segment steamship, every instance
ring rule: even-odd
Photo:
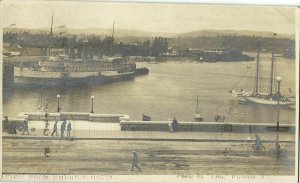
[[[66,86],[81,85],[92,85],[105,83],[120,80],[124,80],[129,79],[136,75],[148,74],[149,70],[146,68],[136,68],[136,63],[122,57],[100,57],[102,58],[87,57],[86,48],[83,49],[83,54],[79,57],[74,57],[74,50],[67,55],[65,53],[57,54],[53,56],[50,49],[51,45],[48,45],[49,49],[49,55],[44,57],[44,59],[34,63],[21,63],[14,66],[14,85],[17,86],[31,87],[38,86],[49,86],[62,85]],[[113,28],[111,46],[111,55],[113,55],[114,26],[113,23]],[[53,15],[52,13],[52,19],[50,33],[50,37],[52,37]],[[83,44],[89,41],[87,40],[83,40]]]
[[[120,80],[128,79],[132,78],[135,74],[141,74],[136,72],[137,68],[135,62],[131,62],[121,57],[109,57],[98,59],[69,59],[63,55],[53,57],[45,57],[45,59],[40,61],[36,63],[24,65],[25,64],[19,64],[14,66],[14,82],[15,86],[28,86],[32,87],[37,86],[45,86],[66,85],[66,86],[87,84],[89,85],[105,83]]]

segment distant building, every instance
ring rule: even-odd
[[[202,52],[202,50],[198,48],[188,48],[188,52],[191,54],[198,54]]]
[[[45,49],[43,48],[27,48],[20,46],[22,45],[17,44],[7,43],[3,43],[3,55],[7,56],[5,57],[20,56],[41,56],[45,55]]]
[[[3,43],[3,55],[7,57],[15,56],[19,56],[21,55],[22,47],[16,44],[7,43]]]

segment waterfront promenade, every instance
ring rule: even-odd
[[[295,134],[293,125],[283,125],[279,140],[282,150],[278,159],[276,155],[275,144],[276,132],[271,124],[262,124],[232,123],[232,130],[227,132],[223,123],[217,122],[203,122],[199,124],[194,122],[179,122],[179,131],[171,133],[164,128],[160,130],[152,127],[156,125],[168,127],[168,121],[151,121],[147,122],[130,121],[127,115],[118,115],[79,113],[72,113],[50,114],[48,124],[44,120],[44,113],[24,113],[17,118],[11,120],[18,125],[16,134],[2,133],[3,141],[3,174],[55,174],[74,175],[78,174],[85,175],[105,175],[109,174],[122,175],[133,175],[137,174],[148,175],[167,175],[196,174],[207,175],[211,174],[238,175],[294,175],[295,167]],[[67,117],[67,123],[72,122],[71,138],[66,138],[66,130],[62,139],[60,131],[62,121]],[[131,171],[132,151],[136,151],[139,157],[142,171]],[[262,151],[257,152],[252,149],[255,142],[255,135],[259,136],[264,147]],[[22,135],[21,129],[24,119],[28,120],[29,135]],[[58,121],[58,133],[51,136],[55,121]],[[121,130],[124,124],[136,126],[131,131],[127,128]],[[193,131],[190,123],[197,125],[197,131]],[[142,130],[136,125],[143,125],[143,129],[149,127],[149,130]],[[48,147],[50,151],[47,158],[44,153]]]
[[[25,139],[29,139],[36,140],[34,139],[45,140],[130,140],[139,141],[143,140],[148,141],[174,141],[209,142],[254,142],[256,134],[259,134],[261,140],[269,143],[274,142],[275,144],[275,139],[276,133],[236,133],[206,132],[176,132],[174,133],[158,131],[129,131],[107,130],[75,130],[71,132],[71,138],[67,139],[66,136],[66,131],[63,139],[60,136],[60,130],[57,135],[51,136],[51,129],[46,137],[43,133],[43,130],[39,130],[39,129],[29,135],[22,135],[20,131],[18,134],[11,134],[3,133],[3,139],[18,139],[22,140]],[[295,139],[295,135],[291,133],[281,133],[280,137],[280,141],[288,143],[294,143]]]
[[[141,131],[125,131],[121,130],[121,126],[119,122],[95,122],[79,120],[67,120],[72,123],[71,139],[75,140],[139,140],[172,141],[197,141],[201,142],[214,141],[220,141],[233,142],[237,141],[242,142],[246,142],[255,141],[255,134],[260,134],[261,140],[269,142],[273,142],[275,139],[276,132],[272,131],[264,131],[248,133],[241,133],[241,131],[223,132],[216,131],[213,134],[207,126],[199,127],[210,131],[197,131],[183,130],[173,133],[164,130],[154,131],[143,130]],[[44,121],[29,121],[29,135],[22,135],[22,131],[17,131],[17,134],[13,134],[3,133],[3,138],[7,138],[26,139],[32,139],[57,140],[62,139],[60,131],[61,122],[58,122],[58,133],[57,131],[58,136],[55,134],[52,136],[54,121],[48,121],[48,128],[44,134],[45,122]],[[286,142],[292,142],[295,140],[295,136],[293,132],[287,131],[285,132],[281,132],[281,136],[280,140]],[[65,131],[63,140],[67,136],[67,132]],[[245,129],[248,129],[247,124]],[[220,124],[219,122],[214,124]],[[211,127],[215,127],[212,124]]]
[[[3,133],[3,174],[67,174],[121,174],[125,175],[146,174],[155,174],[159,175],[176,174],[200,174],[205,175],[209,174],[262,175],[294,175],[295,165],[295,137],[293,133],[281,133],[280,138],[282,151],[280,158],[276,158],[275,145],[275,132],[262,133],[258,133],[266,149],[261,152],[254,152],[249,149],[254,142],[256,133],[198,132],[178,132],[174,133],[155,131],[131,131],[109,130],[74,130],[71,135],[71,139],[62,138],[58,137],[44,136],[42,129],[37,129],[35,133],[30,135],[12,134]],[[132,151],[136,151],[140,158],[140,164],[142,172],[134,171],[130,171]],[[50,148],[49,158],[44,156],[44,148]]]

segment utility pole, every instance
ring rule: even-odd
[[[277,76],[279,77],[276,78],[278,86],[277,89],[278,90],[277,93],[277,126],[276,141],[275,145],[276,153],[276,157],[279,158],[280,154],[280,150],[279,135],[279,127],[280,115],[279,117],[280,113],[280,99],[281,101],[280,87],[281,77]]]

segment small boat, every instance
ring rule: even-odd
[[[254,92],[255,91],[251,91],[247,92],[242,89],[240,90],[242,91],[238,92],[234,89],[228,91],[232,94],[232,96],[236,97],[239,96],[252,96]]]
[[[239,102],[238,103],[243,105],[247,105],[249,103],[246,101],[239,100]]]
[[[137,75],[147,75],[149,73],[149,69],[146,67],[142,67],[140,68],[136,68],[135,73]]]
[[[193,116],[196,121],[201,122],[203,121],[203,117],[200,115],[200,110],[198,110],[198,106],[199,100],[198,102],[198,97],[197,95],[197,100],[196,113],[193,115],[195,116]]]
[[[143,114],[142,121],[151,121],[151,117]]]

